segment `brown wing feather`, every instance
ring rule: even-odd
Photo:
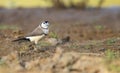
[[[35,36],[43,34],[43,32],[41,28],[42,27],[38,27],[30,33],[26,35],[26,37],[29,36]]]

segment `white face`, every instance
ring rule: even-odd
[[[41,27],[44,28],[48,28],[49,26],[49,25],[48,21],[44,21],[43,23],[42,21]]]

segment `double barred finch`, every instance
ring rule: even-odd
[[[19,41],[24,40],[32,42],[36,44],[38,44],[38,41],[42,39],[44,37],[49,33],[49,25],[50,25],[48,21],[43,21],[45,22],[41,22],[43,23],[41,24],[30,33],[22,37],[18,38],[12,41],[16,42],[14,41]]]

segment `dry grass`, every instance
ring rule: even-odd
[[[67,73],[75,73],[73,72],[80,73],[78,72],[94,73],[98,72],[99,73],[116,73],[120,71],[119,66],[120,68],[119,61],[118,62],[120,54],[118,52],[117,54],[119,46],[117,45],[120,40],[120,38],[111,38],[97,41],[88,41],[79,43],[77,42],[71,42],[55,47],[57,46],[50,46],[50,43],[49,46],[45,43],[43,47],[39,46],[42,44],[37,45],[37,47],[29,46],[29,44],[27,43],[23,43],[19,44],[15,43],[11,43],[10,40],[11,39],[9,36],[8,40],[3,40],[5,39],[7,39],[3,37],[1,38],[4,39],[0,41],[8,42],[5,44],[10,44],[3,48],[5,48],[9,47],[9,50],[11,50],[11,52],[9,51],[7,52],[4,50],[1,51],[1,53],[6,52],[6,55],[2,55],[1,54],[0,64],[0,73],[7,73],[9,72],[16,73],[20,72],[25,73],[37,73],[35,72],[42,73],[62,73],[60,72]],[[116,47],[116,49],[112,49],[112,47],[106,48],[107,46],[108,47],[110,45],[114,47],[115,45]],[[103,50],[103,49],[101,51],[101,47],[106,49]],[[8,36],[9,35],[5,36],[8,37]],[[108,45],[108,41],[109,43],[109,45]],[[42,40],[41,43],[43,42]],[[14,66],[14,70],[13,68]]]

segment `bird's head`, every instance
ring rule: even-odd
[[[50,24],[49,23],[48,21],[44,21],[43,23],[42,21],[41,27],[44,28],[48,28]]]

